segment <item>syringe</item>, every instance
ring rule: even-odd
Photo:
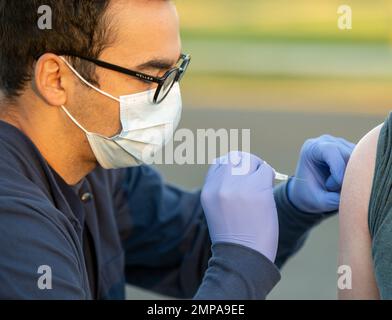
[[[288,175],[280,173],[276,171],[275,172],[275,180],[282,181],[288,181],[290,177]]]

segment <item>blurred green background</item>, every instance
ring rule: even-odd
[[[353,1],[319,0],[248,0],[244,1],[228,0],[213,0],[184,1],[178,0],[177,5],[181,19],[184,51],[189,52],[193,55],[192,68],[183,84],[186,101],[192,105],[195,101],[205,107],[228,107],[250,109],[313,111],[319,112],[326,111],[384,114],[388,109],[391,95],[392,71],[391,47],[392,41],[392,0],[359,0]],[[343,30],[337,28],[337,8],[343,4],[350,5],[353,13],[353,30]]]
[[[191,53],[193,58],[191,66],[182,84],[184,103],[184,114],[181,126],[192,130],[208,128],[250,128],[252,133],[252,152],[261,156],[278,170],[290,174],[294,173],[299,150],[305,139],[328,133],[356,142],[367,132],[382,121],[389,111],[392,99],[392,0],[347,0],[343,1],[327,0],[202,0],[192,1],[176,0],[181,20],[184,52]],[[338,220],[335,216],[314,229],[305,247],[283,269],[281,282],[271,294],[269,299],[335,299],[338,244]],[[197,188],[202,186],[207,166],[192,165],[186,166],[166,165],[158,167],[170,183],[176,183],[188,188]],[[351,5],[353,16],[353,30],[340,30],[337,25],[339,5]],[[129,298],[158,297],[130,289],[128,293]]]

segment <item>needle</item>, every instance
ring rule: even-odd
[[[288,181],[290,178],[290,176],[285,174],[280,173],[276,171],[275,172],[275,180],[280,181]],[[298,177],[293,176],[292,179],[293,179],[301,181],[306,182],[306,179],[296,178]]]
[[[288,181],[290,178],[290,176],[286,174],[281,173],[277,171],[274,169],[273,169],[275,173],[275,180],[280,181]],[[304,179],[296,178],[294,175],[292,178],[298,180],[303,181],[307,181]],[[265,161],[264,162],[265,164],[269,164]]]

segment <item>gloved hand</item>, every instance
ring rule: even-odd
[[[335,211],[338,209],[340,200],[340,193],[343,182],[346,167],[355,145],[341,138],[336,138],[329,135],[325,135],[318,138],[306,141],[301,151],[298,165],[295,177],[290,179],[288,183],[288,198],[294,205],[299,210],[310,213],[322,213]]]
[[[258,157],[245,153],[233,152],[228,155],[217,160],[217,163],[210,168],[202,191],[201,200],[207,221],[211,238],[213,244],[221,242],[240,244],[255,250],[261,253],[274,263],[278,244],[278,217],[273,192],[274,171],[271,167]],[[247,172],[241,175],[234,175],[235,168],[242,167],[249,165]]]

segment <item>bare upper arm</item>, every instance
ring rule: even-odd
[[[368,209],[374,173],[378,140],[380,132],[382,126],[380,125],[367,134],[359,143],[354,151],[347,168],[342,190],[340,208],[340,232],[339,265],[346,265],[350,267],[352,271],[352,290],[339,290],[339,298],[344,299],[375,299],[379,298],[378,290],[374,276],[371,253],[371,241],[368,224]]]

